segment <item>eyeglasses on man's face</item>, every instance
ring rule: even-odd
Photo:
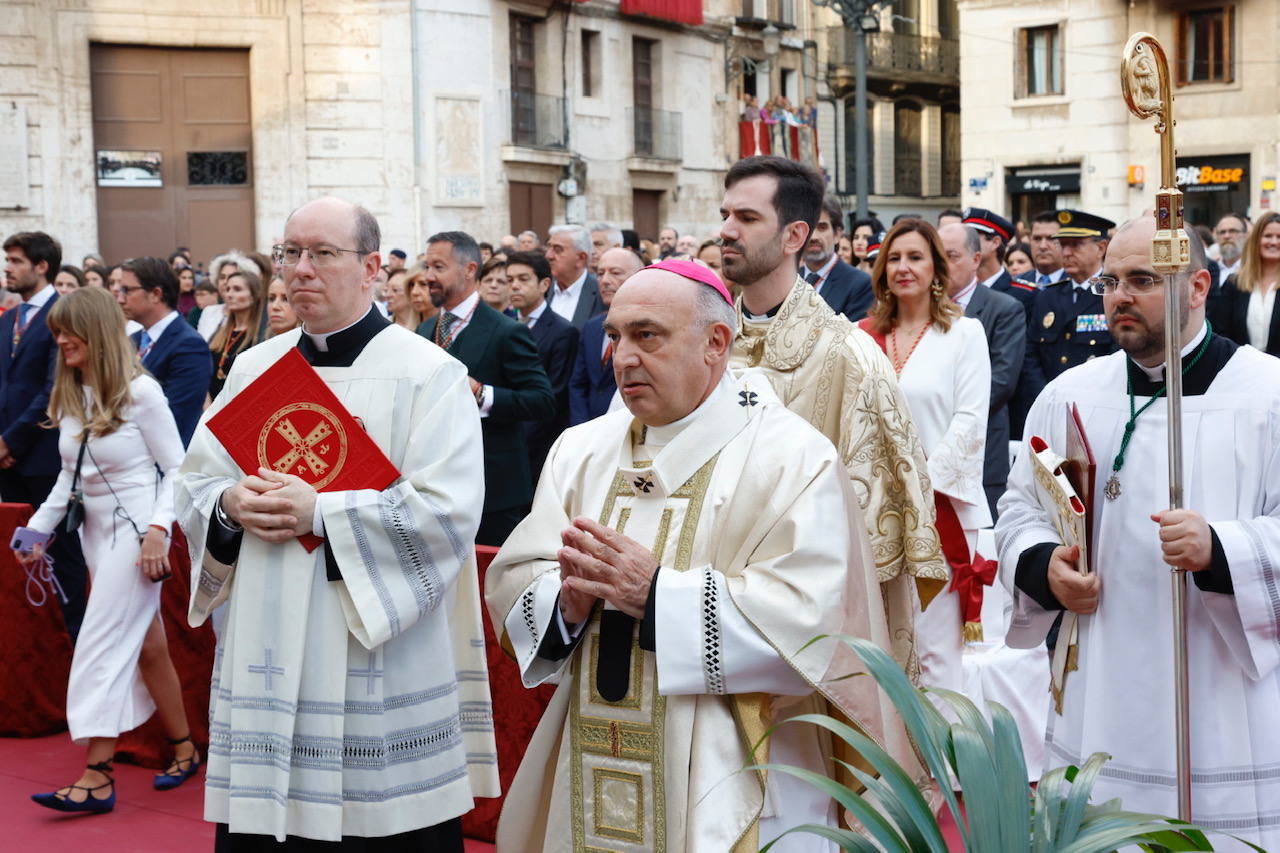
[[[1089,288],[1094,294],[1101,295],[1113,294],[1123,285],[1126,292],[1135,296],[1148,294],[1163,283],[1163,278],[1158,276],[1136,275],[1119,278],[1107,275],[1101,275],[1089,280]]]
[[[308,256],[312,265],[318,268],[332,266],[340,262],[342,253],[350,253],[359,256],[363,254],[359,250],[339,248],[325,244],[319,244],[309,247],[303,247],[291,244],[278,244],[272,247],[272,258],[275,263],[285,266],[293,266],[300,262],[304,251]]]

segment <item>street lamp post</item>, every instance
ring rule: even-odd
[[[841,16],[846,29],[852,31],[854,42],[855,80],[855,193],[857,201],[857,219],[868,218],[868,205],[869,185],[867,139],[867,61],[866,34],[879,31],[879,18],[875,10],[886,0],[812,0],[817,6],[830,8]]]

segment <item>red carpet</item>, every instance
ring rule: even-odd
[[[155,771],[127,764],[116,764],[117,806],[109,815],[63,815],[41,808],[29,800],[30,793],[54,790],[78,778],[84,754],[65,734],[32,739],[0,738],[0,835],[0,850],[22,853],[168,853],[179,850],[197,853],[213,850],[213,825],[202,821],[202,774],[173,791],[157,792],[150,786]],[[467,841],[467,853],[486,853],[495,849],[488,843]]]

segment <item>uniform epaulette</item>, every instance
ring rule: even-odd
[[[1016,279],[1011,279],[1011,286],[1035,293],[1039,288],[1035,284]]]

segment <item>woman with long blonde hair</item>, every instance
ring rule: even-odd
[[[62,812],[106,813],[113,809],[116,795],[111,763],[119,733],[138,727],[156,711],[175,749],[175,759],[166,772],[155,776],[154,786],[163,791],[181,784],[199,768],[200,759],[191,740],[178,677],[170,658],[159,612],[161,581],[168,576],[168,538],[174,519],[172,484],[184,454],[181,439],[160,384],[143,370],[134,347],[125,334],[125,317],[109,291],[86,287],[60,298],[50,310],[47,321],[58,347],[56,373],[48,408],[49,426],[58,426],[62,470],[52,492],[17,536],[23,544],[14,552],[26,564],[40,560],[51,537],[79,530],[92,585],[85,616],[74,652],[68,688],[67,721],[73,741],[87,746],[87,767],[76,782],[53,792],[32,795],[37,804]]]
[[[948,262],[938,233],[930,223],[912,218],[903,220],[885,236],[871,273],[875,302],[859,325],[874,337],[891,361],[925,451],[929,476],[934,487],[938,529],[943,553],[955,577],[962,579],[971,572],[978,530],[992,522],[982,481],[990,390],[990,363],[984,329],[978,320],[963,316],[963,311],[948,295]],[[963,685],[962,654],[965,625],[958,593],[952,588],[938,595],[915,622],[923,685],[960,691]]]
[[[210,380],[209,397],[213,400],[221,390],[237,355],[260,342],[265,298],[262,278],[250,272],[237,268],[227,277],[223,291],[225,317],[221,325],[210,341],[210,350],[215,370]]]
[[[1276,291],[1280,281],[1280,213],[1268,212],[1259,217],[1246,238],[1241,256],[1239,272],[1226,280],[1215,295],[1212,287],[1209,305],[1209,315],[1214,330],[1240,345],[1250,345],[1269,354],[1280,356],[1280,307],[1276,299]]]

